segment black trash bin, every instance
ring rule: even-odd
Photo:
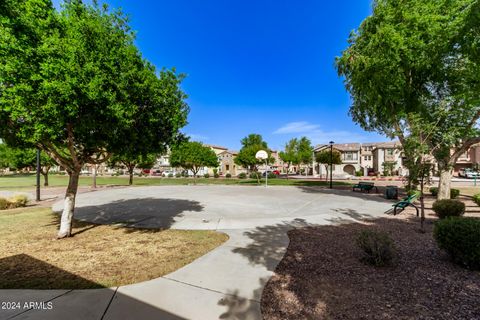
[[[398,187],[396,186],[386,186],[385,193],[385,198],[388,199],[398,199]]]

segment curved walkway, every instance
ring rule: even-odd
[[[9,312],[14,319],[241,319],[261,319],[260,302],[263,287],[282,258],[288,244],[287,232],[290,228],[312,225],[354,222],[362,218],[373,218],[381,216],[391,205],[379,196],[309,187],[279,187],[218,186],[174,186],[140,187],[100,191],[78,195],[75,218],[96,223],[116,223],[131,227],[154,228],[164,227],[180,229],[209,229],[227,233],[231,237],[226,243],[184,267],[163,277],[140,283],[110,289],[82,290],[0,290],[0,300],[5,301],[19,300],[26,301],[50,301],[54,307],[50,310],[36,310]],[[63,204],[56,203],[53,210],[60,211]]]

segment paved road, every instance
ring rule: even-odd
[[[160,186],[156,187],[139,187],[93,192],[79,195],[77,202],[76,218],[97,223],[119,223],[129,227],[166,227],[180,229],[209,229],[227,233],[230,238],[226,243],[188,265],[166,276],[141,283],[108,289],[86,290],[0,290],[0,301],[49,301],[53,305],[51,310],[6,311],[0,309],[0,318],[27,319],[236,319],[261,319],[260,301],[263,288],[281,259],[288,245],[287,231],[291,228],[318,224],[335,224],[355,221],[364,218],[381,216],[391,205],[379,196],[309,187],[193,186]],[[61,210],[61,203],[54,204],[54,210]]]

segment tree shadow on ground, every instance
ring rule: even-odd
[[[105,288],[101,285],[25,254],[20,254],[0,259],[0,296],[0,301],[15,302],[15,308],[5,309],[0,309],[0,319],[10,319],[18,316],[36,319],[63,319],[67,315],[70,320],[97,319],[148,319],[185,320],[183,318],[164,310],[120,293],[114,288]],[[12,289],[55,289],[53,290],[10,290]],[[114,304],[119,305],[119,301],[122,307],[111,309]],[[89,290],[70,290],[73,289],[85,289],[87,288],[97,288]]]
[[[263,266],[267,270],[273,272],[284,255],[289,242],[287,232],[293,228],[308,226],[308,223],[302,219],[296,219],[292,221],[268,226],[261,226],[243,233],[251,241],[247,246],[232,248],[232,252],[239,254],[248,259],[249,264]],[[220,316],[220,319],[239,320],[256,320],[260,315],[260,301],[263,289],[269,277],[259,277],[258,287],[253,292],[253,299],[249,299],[239,296],[239,290],[228,291],[226,296],[218,301],[218,305],[226,306],[227,310]]]
[[[98,224],[113,224],[122,227],[127,227],[132,229],[126,229],[127,232],[132,232],[139,228],[143,232],[153,232],[160,229],[168,229],[178,219],[182,217],[184,212],[201,212],[204,208],[199,202],[179,199],[167,199],[143,198],[139,199],[120,200],[105,204],[96,206],[89,206],[79,207],[75,209],[74,218],[80,222]]]
[[[393,203],[399,200],[389,200],[384,198],[384,194],[379,187],[379,193],[372,192],[368,193],[364,192],[352,191],[351,187],[347,188],[339,189],[333,189],[317,187],[312,187],[298,186],[298,188],[304,192],[309,193],[318,194],[335,195],[345,197],[350,197],[359,198],[365,200],[375,201],[385,203]]]
[[[350,223],[300,228],[288,232],[290,242],[286,255],[275,269],[275,274],[268,282],[263,292],[261,306],[264,319],[411,319],[421,317],[427,319],[475,319],[480,313],[478,302],[480,295],[480,273],[460,268],[449,261],[445,253],[438,248],[432,236],[433,222],[426,223],[427,233],[419,233],[418,219],[381,218],[374,220],[368,220],[368,224]],[[355,240],[361,231],[374,229],[387,232],[394,240],[398,253],[396,264],[388,267],[376,268],[365,264],[360,261],[361,252]]]

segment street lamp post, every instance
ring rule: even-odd
[[[334,188],[333,187],[332,179],[333,175],[333,146],[334,142],[332,141],[329,142],[330,146],[330,189]]]
[[[41,152],[39,148],[37,148],[36,153],[36,200],[37,202],[40,201],[40,172],[41,168],[40,159],[40,152]]]

